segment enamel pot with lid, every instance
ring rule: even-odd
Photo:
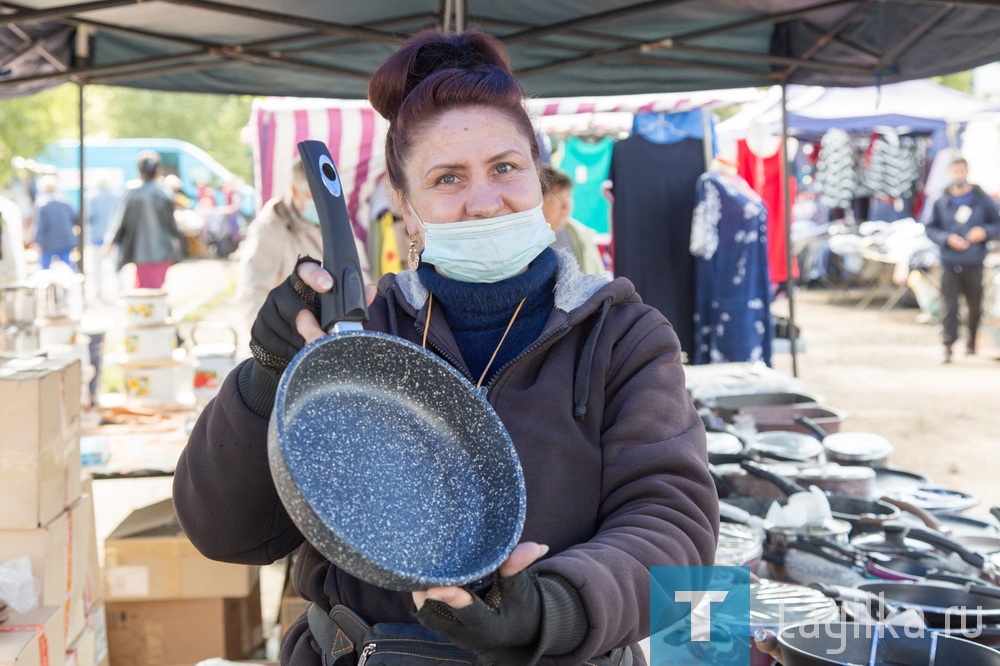
[[[223,380],[236,365],[236,355],[238,336],[233,327],[217,322],[197,322],[192,328],[190,334],[192,344],[191,351],[194,369],[194,393],[199,404],[204,405],[219,392]],[[203,336],[206,331],[214,331],[223,337],[213,342],[206,342],[203,337],[199,341],[199,333]]]
[[[828,460],[844,465],[862,465],[870,467],[885,467],[894,451],[892,444],[884,437],[874,433],[850,431],[829,433],[806,415],[795,415],[794,420],[806,428],[822,443]]]
[[[430,586],[468,584],[494,572],[518,543],[525,516],[525,486],[519,460],[507,431],[487,401],[454,367],[418,346],[390,335],[362,330],[367,314],[362,276],[339,177],[324,143],[306,140],[298,147],[321,221],[325,265],[336,283],[331,291],[320,295],[322,328],[333,333],[306,346],[291,361],[280,381],[268,436],[268,458],[279,497],[305,538],[338,568],[375,586],[398,591],[424,589]]]

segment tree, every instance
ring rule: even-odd
[[[166,92],[103,86],[91,86],[86,89],[88,136],[101,135],[111,138],[135,138],[152,137],[184,140],[203,149],[236,175],[247,181],[252,181],[252,160],[250,147],[240,142],[240,134],[249,119],[252,97],[246,96]]]
[[[46,144],[55,139],[78,138],[78,88],[71,83],[28,96],[0,100],[0,126],[3,130],[0,134],[0,184],[9,183],[14,173],[12,161],[15,157],[30,158],[39,155]]]

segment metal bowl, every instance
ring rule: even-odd
[[[454,368],[416,345],[382,333],[352,332],[327,336],[303,348],[282,375],[269,433],[269,461],[279,495],[296,525],[315,548],[343,571],[382,588],[405,591],[440,585],[463,585],[495,572],[518,542],[525,516],[525,487],[519,460],[509,435],[489,404]]]

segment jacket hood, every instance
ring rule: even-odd
[[[581,273],[574,255],[559,248],[556,252],[559,263],[555,291],[555,309],[569,319],[568,323],[573,324],[586,318],[599,308],[604,301],[610,298],[612,305],[627,302],[641,302],[632,283],[623,277],[609,282],[605,277]],[[405,271],[398,274],[387,274],[380,279],[378,287],[382,295],[395,286],[407,304],[416,312],[423,308],[428,298],[428,292],[415,271]]]

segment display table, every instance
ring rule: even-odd
[[[102,453],[94,463],[85,466],[95,479],[131,478],[172,476],[181,452],[186,444],[196,416],[194,409],[175,413],[162,413],[161,418],[146,417],[120,423],[100,424],[93,417],[83,426],[84,445],[91,445]]]

